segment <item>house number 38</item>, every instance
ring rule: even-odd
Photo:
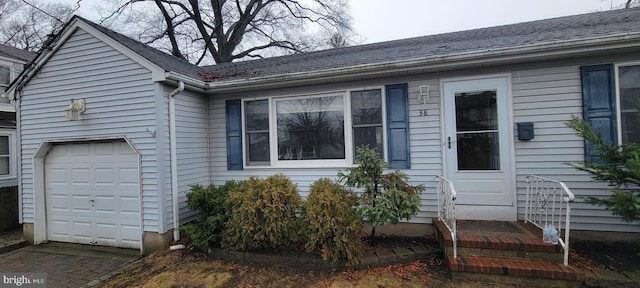
[[[419,112],[419,116],[422,117],[428,116],[428,109],[419,109],[418,112]]]

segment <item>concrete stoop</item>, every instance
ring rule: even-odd
[[[512,284],[520,286],[543,287],[581,287],[586,277],[581,270],[571,266],[564,266],[562,250],[558,245],[547,244],[543,242],[537,228],[528,224],[517,222],[483,221],[457,221],[458,230],[457,237],[457,258],[453,257],[452,237],[449,231],[441,220],[433,219],[437,238],[443,251],[454,281],[459,279]]]

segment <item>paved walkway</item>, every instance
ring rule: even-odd
[[[29,246],[8,252],[0,255],[0,272],[16,272],[47,273],[48,287],[85,287],[93,285],[112,276],[126,267],[135,260],[140,258],[139,251],[134,250],[59,243],[50,243],[36,246]]]

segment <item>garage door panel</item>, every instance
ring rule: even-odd
[[[123,168],[119,169],[119,176],[120,184],[123,185],[133,185],[137,186],[139,181],[139,176],[137,170],[137,169],[126,168]]]
[[[96,167],[94,171],[95,181],[94,179],[96,185],[116,185],[117,183],[115,175],[114,176],[115,169],[111,167],[112,168],[106,167]]]
[[[89,239],[89,241],[92,237],[93,231],[93,223],[90,221],[75,220],[71,221],[72,226],[71,229],[72,229],[71,234],[72,234],[74,238],[85,239]]]
[[[140,201],[139,197],[129,197],[121,196],[120,203],[120,212],[127,215],[138,214],[140,213],[140,207],[139,203]]]
[[[121,238],[123,242],[128,242],[132,243],[140,240],[138,240],[139,237],[138,232],[140,229],[139,225],[121,225],[120,228],[121,234]]]
[[[51,185],[61,184],[62,185],[66,185],[67,183],[66,177],[67,173],[66,168],[62,167],[47,167],[49,168],[47,172],[47,173],[51,179],[50,180],[48,184]]]
[[[79,144],[69,144],[63,151],[66,155],[77,158],[85,157],[89,157],[90,151],[89,153],[90,148],[90,145],[88,145],[77,143]]]
[[[90,213],[92,209],[91,199],[89,195],[72,195],[71,198],[71,203],[70,212],[75,213]]]
[[[63,241],[67,240],[71,237],[69,237],[71,230],[71,222],[63,218],[59,218],[48,222],[48,227],[50,231],[51,229],[50,238],[53,236],[61,239],[65,239]],[[53,240],[55,239],[51,239],[49,240]]]
[[[68,197],[69,196],[65,195],[53,194],[55,195],[49,195],[48,199],[47,200],[47,207],[53,211],[57,211],[62,212],[69,210]]]
[[[116,200],[114,196],[96,196],[95,205],[95,209],[97,213],[102,214],[115,214],[118,206]]]
[[[132,248],[141,248],[141,221],[139,188],[138,155],[125,142],[95,142],[54,145],[49,154],[45,159],[45,185],[48,240],[58,241]]]
[[[68,174],[69,178],[68,179],[69,184],[88,185],[90,184],[90,168],[88,167],[81,167],[77,168],[69,169]]]

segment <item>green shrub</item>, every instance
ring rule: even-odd
[[[635,221],[640,223],[640,144],[630,142],[619,145],[615,143],[608,143],[604,141],[600,134],[595,133],[588,123],[574,115],[564,124],[573,129],[579,136],[593,143],[597,149],[595,153],[600,160],[592,163],[584,162],[568,164],[579,170],[590,174],[594,180],[608,183],[611,187],[609,196],[604,198],[586,197],[586,202],[593,205],[603,206],[615,215],[620,216],[623,221],[630,223]]]
[[[344,189],[341,185],[326,178],[322,178],[313,183],[302,213],[302,220],[307,241],[305,247],[308,252],[319,251],[324,261],[329,262],[345,261],[350,265],[357,265],[363,255],[359,233],[362,228],[362,222],[356,213],[357,199],[355,194]]]
[[[190,210],[198,212],[198,218],[193,222],[188,224],[183,227],[184,231],[188,234],[194,245],[201,247],[219,247],[222,238],[222,234],[227,217],[225,212],[224,203],[229,191],[237,188],[243,185],[245,181],[234,181],[232,180],[219,187],[211,185],[205,188],[200,185],[195,185],[191,186],[191,191],[187,193],[187,205]]]
[[[301,207],[301,200],[296,186],[285,175],[277,174],[264,179],[252,177],[246,181],[246,185],[230,192],[225,202],[228,217],[222,241],[222,245],[224,249],[247,251],[259,249],[278,249],[285,248],[298,239],[300,230],[298,220],[294,215]]]
[[[359,164],[357,167],[347,168],[345,172],[339,171],[338,176],[340,180],[347,186],[364,189],[364,193],[361,194],[359,204],[359,215],[369,221],[372,226],[371,237],[375,237],[375,230],[376,226],[388,224],[396,224],[403,218],[408,220],[419,212],[421,205],[420,193],[426,189],[423,185],[416,186],[412,186],[407,183],[408,177],[405,173],[397,170],[384,175],[383,173],[388,164],[381,159],[376,151],[365,146],[361,146],[357,148],[357,161]]]

